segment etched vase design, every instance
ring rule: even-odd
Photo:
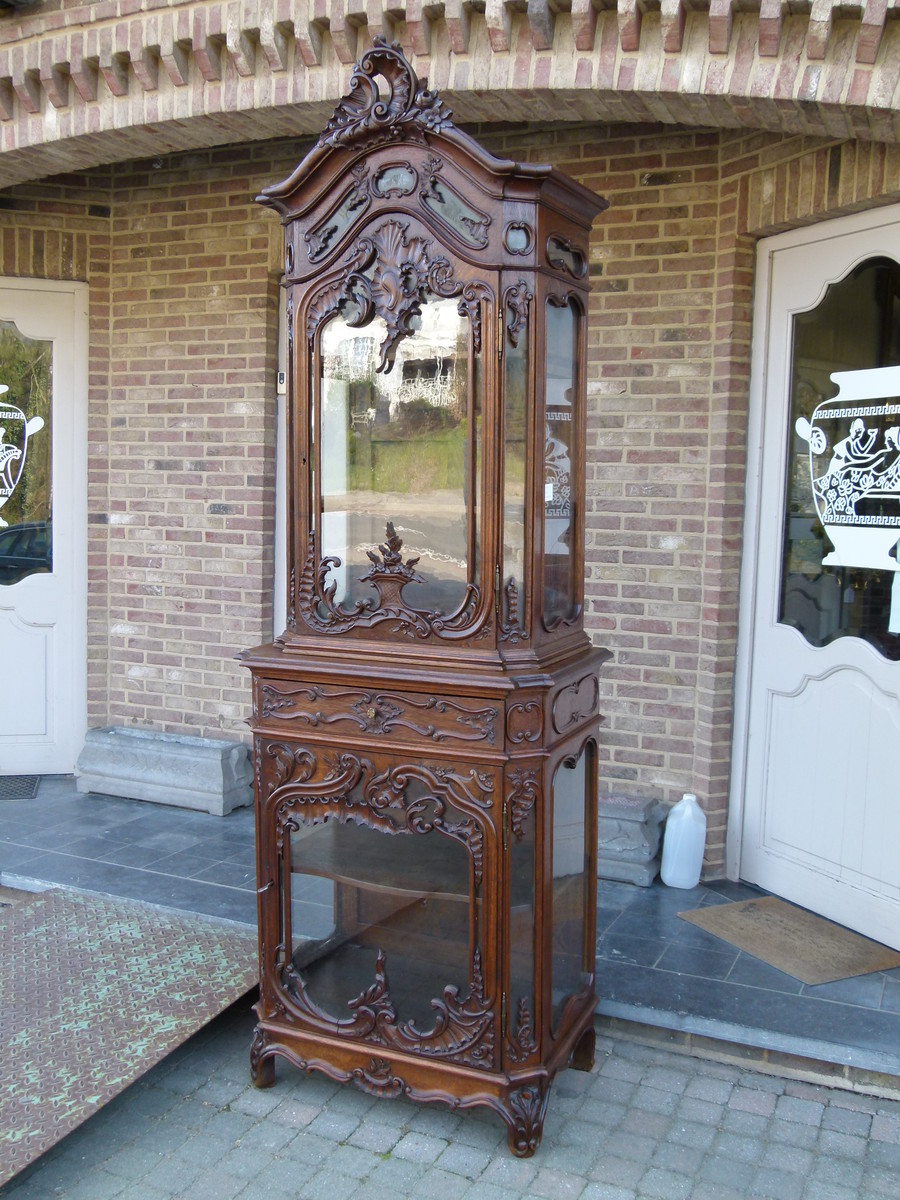
[[[900,564],[894,554],[900,534],[900,366],[831,374],[831,378],[840,390],[837,396],[817,404],[810,419],[798,418],[794,429],[809,445],[809,466],[812,491],[817,514],[834,549],[823,558],[823,566],[854,567],[898,571]]]
[[[0,400],[0,510],[4,507],[13,494],[23,474],[29,438],[43,428],[44,420],[38,416],[28,419],[23,411],[11,403]],[[0,384],[0,398],[9,391],[8,385]],[[6,528],[8,523],[0,515],[0,528]]]

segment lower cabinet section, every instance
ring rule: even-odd
[[[506,1122],[511,1151],[529,1156],[539,1144],[552,1076],[569,1063],[588,1070],[593,1061],[596,803],[596,714],[560,735],[543,736],[551,723],[541,718],[559,681],[526,698],[540,736],[516,740],[516,719],[505,722],[515,735],[497,746],[486,730],[478,748],[447,745],[437,736],[426,751],[381,726],[348,738],[280,715],[276,726],[268,699],[289,690],[284,680],[256,679],[255,757],[261,982],[251,1068],[258,1087],[272,1084],[276,1056],[383,1097],[401,1096],[463,1108],[488,1105]],[[440,711],[498,711],[514,707],[500,690],[496,696],[456,696],[434,700]],[[517,712],[524,706],[520,692],[512,692]],[[305,680],[304,695],[319,685]]]

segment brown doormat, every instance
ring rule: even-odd
[[[900,953],[775,897],[764,897],[759,899],[710,906],[677,914],[684,919],[806,984],[813,985],[900,967]]]
[[[255,931],[192,915],[156,909],[148,905],[52,889],[0,909],[0,1187],[251,988],[257,980]]]

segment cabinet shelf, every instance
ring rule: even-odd
[[[469,857],[463,846],[436,831],[424,835],[379,833],[352,823],[344,824],[331,820],[310,830],[305,836],[293,835],[291,845],[292,871],[327,878],[338,883],[390,895],[407,896],[427,895],[432,898],[469,903]]]

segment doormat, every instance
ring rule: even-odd
[[[9,801],[30,800],[36,797],[40,779],[40,775],[9,775],[0,777],[0,801]]]
[[[0,910],[0,1187],[257,983],[256,933],[188,914],[172,913],[141,904],[52,889]]]
[[[682,918],[808,985],[814,985],[900,967],[900,953],[775,897],[764,897],[759,899],[710,906],[677,914]]]

